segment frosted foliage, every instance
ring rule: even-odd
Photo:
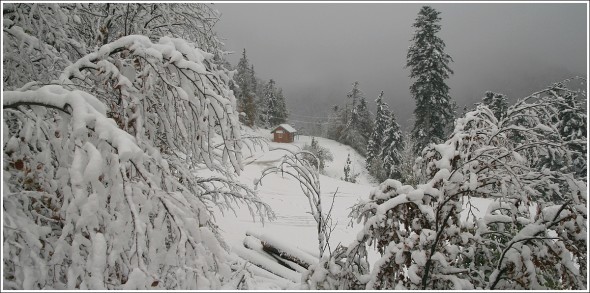
[[[415,141],[415,152],[418,153],[430,143],[439,143],[445,140],[452,127],[454,116],[454,103],[449,94],[449,88],[445,81],[453,73],[448,64],[454,60],[444,51],[446,43],[437,35],[441,29],[439,12],[429,6],[423,6],[420,10],[413,26],[416,30],[412,38],[412,43],[408,49],[406,66],[410,68],[410,78],[415,79],[409,90],[416,102],[416,107],[414,111],[415,123],[412,132],[412,136]]]
[[[362,91],[360,91],[358,82],[354,82],[352,90],[347,95],[347,102],[343,108],[334,107],[334,112],[329,119],[337,125],[328,130],[328,137],[350,146],[362,155],[366,155],[368,142],[369,142],[373,127],[370,113],[368,110],[367,104]]]
[[[437,289],[498,289],[507,290],[524,289],[587,290],[587,194],[585,181],[566,169],[539,168],[535,160],[549,152],[566,159],[574,152],[568,147],[571,141],[565,139],[549,121],[548,116],[556,115],[565,102],[563,96],[571,91],[564,87],[556,85],[527,97],[509,108],[499,121],[488,107],[481,105],[456,121],[454,131],[446,143],[426,147],[416,164],[428,179],[425,184],[405,185],[396,180],[388,179],[370,194],[370,198],[355,206],[352,214],[363,226],[357,237],[347,248],[345,259],[357,259],[365,247],[374,244],[381,256],[373,265],[369,273],[354,271],[357,276],[354,289],[360,284],[366,289]],[[489,197],[494,200],[482,216],[476,216],[475,207],[471,202],[473,197]],[[523,141],[515,141],[516,133],[523,137]],[[459,216],[465,206],[467,218]],[[525,116],[527,123],[517,122]],[[342,284],[350,281],[343,277]]]
[[[369,141],[367,145],[366,162],[369,169],[374,158],[378,157],[378,155],[381,151],[382,147],[383,135],[388,128],[390,127],[389,122],[390,111],[387,103],[383,102],[383,90],[375,101],[377,109],[376,111],[374,125]]]
[[[246,203],[254,218],[272,216],[268,206],[260,201],[252,190],[235,182],[234,175],[241,170],[241,136],[234,96],[228,88],[229,77],[226,70],[213,63],[214,56],[181,39],[164,37],[153,43],[147,36],[131,35],[107,43],[68,65],[52,85],[28,84],[21,89],[3,92],[4,164],[3,289],[201,289],[220,288],[225,284],[237,283],[233,278],[244,276],[243,267],[230,257],[215,225],[212,210],[214,205],[230,211],[236,204]]]
[[[156,5],[152,3],[132,3],[124,4],[102,3],[10,3],[3,6],[3,44],[4,86],[12,90],[34,80],[46,83],[58,77],[62,69],[99,47],[125,36],[137,34],[148,36],[154,41],[164,36],[173,36],[197,42],[200,48],[216,55],[222,55],[220,43],[212,30],[219,13],[204,4],[194,3],[175,3],[163,5]]]

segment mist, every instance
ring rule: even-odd
[[[406,129],[412,125],[414,102],[409,91],[412,80],[408,77],[409,69],[405,68],[407,51],[414,29],[412,25],[422,4],[381,3],[377,4],[354,3],[338,4],[214,4],[222,16],[216,27],[218,35],[225,44],[225,49],[233,53],[226,57],[233,65],[237,64],[243,48],[247,49],[247,55],[258,76],[265,80],[272,78],[283,88],[292,122],[307,121],[327,116],[333,105],[343,104],[353,82],[357,80],[372,110],[379,91],[384,91],[386,101],[398,118],[398,122]],[[586,6],[582,3],[530,3],[520,4],[502,3],[498,4],[428,4],[441,12],[441,29],[439,36],[446,42],[446,52],[455,60],[450,65],[455,73],[447,80],[451,97],[456,101],[459,114],[465,105],[472,106],[489,90],[504,93],[513,101],[555,82],[574,76],[587,76],[587,23]]]

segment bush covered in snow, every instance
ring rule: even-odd
[[[578,154],[577,148],[585,147],[585,132],[581,140],[562,135],[558,128],[564,122],[556,118],[564,107],[575,113],[584,112],[566,99],[570,94],[580,101],[585,99],[585,94],[568,90],[562,82],[519,101],[507,109],[506,114],[499,120],[487,106],[481,105],[456,121],[454,132],[446,142],[427,147],[417,161],[422,171],[429,179],[426,183],[415,186],[405,185],[396,180],[386,180],[370,194],[370,199],[355,206],[352,214],[363,226],[356,239],[347,247],[345,256],[335,256],[325,262],[324,268],[331,268],[342,259],[353,260],[366,256],[361,252],[369,245],[374,245],[381,255],[368,273],[349,264],[343,265],[353,273],[342,273],[342,266],[325,273],[325,279],[312,279],[307,282],[310,286],[344,289],[341,284],[350,284],[350,288],[381,289],[505,289],[532,289],[585,290],[587,282],[587,195],[585,179],[577,174],[575,167],[567,163]],[[494,200],[482,217],[476,217],[471,198],[488,196]],[[462,221],[460,214],[465,206],[468,210],[468,217]],[[350,275],[357,277],[351,282]],[[332,282],[330,277],[341,281]]]
[[[333,156],[331,152],[326,148],[322,147],[313,136],[310,146],[306,144],[302,149],[314,155],[313,156],[309,154],[303,153],[302,155],[304,160],[305,160],[314,167],[319,169],[320,173],[323,172],[326,162],[330,162],[333,160]]]
[[[216,39],[208,29],[217,15],[204,5],[114,4],[29,4],[4,5],[4,48],[5,90],[3,96],[4,223],[3,256],[4,289],[196,289],[219,288],[244,276],[238,263],[230,258],[213,217],[212,206],[219,206],[231,210],[236,203],[247,203],[253,216],[272,216],[268,206],[260,201],[252,190],[236,182],[233,177],[241,170],[241,136],[234,96],[227,86],[232,74],[217,64],[216,55],[201,50],[206,48],[216,53]],[[198,43],[161,35],[184,36]],[[170,25],[177,20],[183,20],[184,26]]]

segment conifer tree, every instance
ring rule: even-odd
[[[333,140],[339,141],[342,133],[346,125],[346,121],[344,119],[344,110],[338,105],[334,105],[330,114],[328,118],[328,122],[327,137]]]
[[[236,93],[237,105],[238,112],[242,112],[246,115],[240,116],[240,121],[244,123],[249,119],[246,109],[250,101],[249,97],[251,89],[250,85],[251,81],[251,73],[249,63],[246,54],[246,49],[243,49],[242,57],[240,59],[236,68],[237,72],[235,78],[236,84],[238,88]]]
[[[248,92],[245,93],[244,107],[243,110],[246,115],[246,124],[251,127],[256,124],[257,112],[257,107],[256,103],[257,99],[256,95],[257,91],[257,81],[255,76],[254,65],[252,64],[248,73],[247,79],[248,81]]]
[[[402,160],[402,148],[403,150],[402,134],[400,127],[395,118],[395,114],[391,113],[389,127],[386,131],[383,140],[382,145],[383,145],[380,157],[383,163],[383,168],[388,179],[389,178],[396,179],[400,179],[401,172],[400,171],[400,167]]]
[[[508,108],[508,104],[506,96],[503,94],[487,91],[482,99],[484,105],[485,105],[494,112],[494,116],[498,119],[501,119],[505,114]]]
[[[271,109],[272,112],[273,122],[276,125],[286,122],[288,117],[288,113],[286,105],[285,97],[284,97],[282,88],[278,88],[277,92],[276,93],[276,107]]]
[[[378,97],[375,101],[377,106],[374,125],[373,130],[370,136],[369,142],[367,146],[366,165],[368,170],[371,170],[371,165],[374,158],[379,156],[382,146],[382,141],[383,135],[389,126],[389,120],[390,112],[387,104],[383,102],[382,98],[384,94],[382,90]]]
[[[358,86],[358,82],[353,82],[353,89],[347,94],[347,98],[351,101],[346,106],[343,112],[337,113],[341,122],[344,126],[336,140],[352,147],[362,155],[366,155],[366,149],[369,138],[372,131],[372,123],[365,99],[362,94]]]
[[[454,104],[449,95],[449,88],[445,82],[453,72],[449,67],[452,58],[444,52],[445,44],[436,34],[441,30],[439,12],[429,6],[423,6],[420,11],[413,26],[416,30],[411,41],[413,42],[408,50],[406,67],[411,69],[410,78],[415,79],[414,83],[410,86],[410,91],[416,102],[414,113],[416,120],[412,133],[416,141],[416,152],[421,151],[423,147],[432,142],[438,143],[443,141],[453,125],[454,117]]]
[[[349,153],[347,157],[346,163],[343,169],[344,173],[344,177],[342,178],[341,179],[347,182],[350,182],[355,183],[357,178],[358,174],[353,174],[351,166],[351,162],[350,155]]]
[[[356,81],[353,84],[353,88],[347,94],[347,98],[351,101],[347,101],[345,109],[345,114],[344,118],[346,123],[348,124],[352,118],[350,114],[355,109],[357,101],[362,95],[362,93],[359,88],[359,83],[360,82]]]
[[[373,128],[373,123],[371,119],[371,115],[368,109],[366,100],[364,97],[360,97],[358,103],[354,109],[356,121],[356,126],[365,140],[368,141]]]
[[[263,107],[261,119],[264,127],[268,128],[276,125],[276,120],[273,116],[273,111],[277,106],[277,93],[274,80],[270,79],[268,83],[265,85],[264,92]]]
[[[265,110],[267,109],[265,105],[266,101],[265,94],[268,83],[263,80],[256,77],[257,82],[256,95],[256,104],[257,108],[256,113],[257,114],[256,125],[260,127],[267,127],[267,119]]]

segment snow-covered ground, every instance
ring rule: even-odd
[[[298,182],[290,177],[272,174],[262,179],[262,185],[258,188],[259,196],[274,210],[277,220],[263,224],[253,220],[247,208],[243,207],[237,210],[236,215],[226,214],[218,218],[218,223],[221,228],[228,243],[233,246],[241,246],[247,230],[262,234],[267,234],[287,242],[308,252],[317,253],[318,247],[315,229],[315,222],[309,212],[309,203],[301,190]],[[349,147],[325,138],[318,138],[319,144],[332,152],[334,160],[326,165],[326,175],[320,175],[320,180],[322,199],[326,211],[330,206],[333,195],[337,191],[332,212],[333,218],[337,220],[336,228],[332,236],[331,242],[334,248],[339,242],[346,244],[356,235],[357,230],[348,226],[350,207],[357,203],[360,198],[367,198],[375,183],[370,183],[372,179],[364,169],[364,158]],[[239,178],[242,183],[253,186],[254,182],[265,168],[276,165],[281,157],[288,152],[281,150],[271,150],[276,147],[286,148],[296,150],[311,142],[311,137],[301,136],[292,144],[270,142],[269,149],[260,150],[250,155],[246,150],[244,163],[245,167]],[[358,178],[359,183],[351,183],[340,180],[348,153],[350,152],[354,170],[360,174]],[[270,139],[270,133],[260,129],[257,133]]]
[[[272,174],[263,178],[262,184],[258,189],[259,196],[273,209],[276,215],[276,220],[262,224],[258,219],[254,220],[246,207],[236,208],[236,214],[226,213],[217,217],[217,222],[222,231],[222,234],[234,252],[244,251],[243,244],[247,231],[268,236],[294,247],[313,254],[318,254],[318,245],[316,231],[316,224],[311,215],[308,201],[301,190],[298,182],[293,178],[276,174]],[[364,168],[364,158],[351,148],[335,141],[323,138],[317,138],[320,145],[330,150],[334,158],[332,162],[327,163],[325,170],[326,175],[320,175],[320,180],[323,208],[326,212],[330,207],[333,195],[337,191],[331,215],[337,224],[330,240],[333,249],[340,243],[347,245],[355,238],[361,227],[357,225],[350,226],[351,222],[348,216],[351,207],[362,198],[367,199],[372,189],[378,185]],[[291,144],[270,142],[270,149],[258,150],[251,154],[246,150],[244,154],[244,169],[239,178],[241,182],[253,187],[255,181],[266,167],[277,165],[278,161],[286,152],[282,150],[271,150],[276,147],[286,148],[296,150],[311,142],[311,136],[301,136]],[[339,179],[343,176],[344,163],[350,152],[354,172],[360,174],[357,183],[350,183]],[[476,214],[483,215],[490,200],[478,199],[476,203],[480,210]],[[270,131],[258,130],[257,134],[271,139]],[[376,260],[377,256],[376,252],[369,253],[369,260]]]

